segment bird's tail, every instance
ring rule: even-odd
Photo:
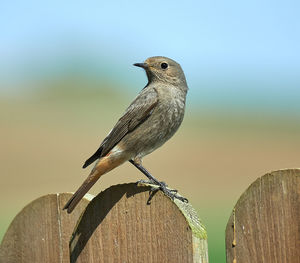
[[[130,159],[130,157],[125,154],[121,155],[116,154],[118,155],[115,156],[113,154],[105,156],[98,161],[88,177],[74,194],[64,207],[63,209],[67,209],[67,213],[71,213],[76,206],[83,197],[96,182],[100,177],[101,176]]]
[[[67,213],[71,213],[79,202],[83,197],[89,190],[97,181],[100,177],[101,173],[100,175],[97,170],[95,172],[90,174],[88,177],[79,188],[73,195],[69,201],[66,204],[63,209],[67,209]]]

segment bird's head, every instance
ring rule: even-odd
[[[184,73],[181,67],[178,63],[171,59],[166,57],[158,56],[154,56],[156,57],[151,57],[147,59],[142,63],[135,63],[134,66],[136,66],[144,68],[146,72],[148,79],[149,83],[150,83],[154,81],[158,81],[163,82],[174,85],[185,85],[186,87],[186,81]]]

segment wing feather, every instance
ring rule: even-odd
[[[112,130],[108,135],[103,141],[97,151],[87,160],[83,166],[83,169],[99,158],[106,155],[115,145],[121,141],[123,137],[134,130],[149,117],[152,113],[158,102],[158,95],[155,89],[151,88],[151,89],[144,88],[136,98],[126,110],[122,117],[118,121]]]

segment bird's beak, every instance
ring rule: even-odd
[[[132,65],[139,67],[146,69],[147,67],[148,69],[148,64],[146,63],[136,63]]]

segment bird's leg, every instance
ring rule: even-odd
[[[140,163],[136,162],[133,160],[129,160],[130,164],[131,163],[146,176],[149,180],[150,181],[140,180],[141,183],[147,183],[154,184],[160,186],[162,185],[167,186],[164,182],[160,182],[147,171],[147,169],[143,167]]]
[[[150,181],[140,180],[139,183],[143,183],[156,185],[159,187],[157,188],[153,187],[151,190],[150,196],[148,202],[146,203],[149,203],[154,194],[159,190],[161,190],[164,194],[168,196],[172,199],[174,200],[174,198],[181,200],[183,202],[188,202],[188,200],[186,198],[176,195],[177,191],[178,190],[168,189],[166,184],[165,182],[161,182],[159,181],[148,172],[146,168],[143,167],[140,163],[136,162],[133,160],[129,160],[130,164],[131,163],[146,176],[149,180]]]

